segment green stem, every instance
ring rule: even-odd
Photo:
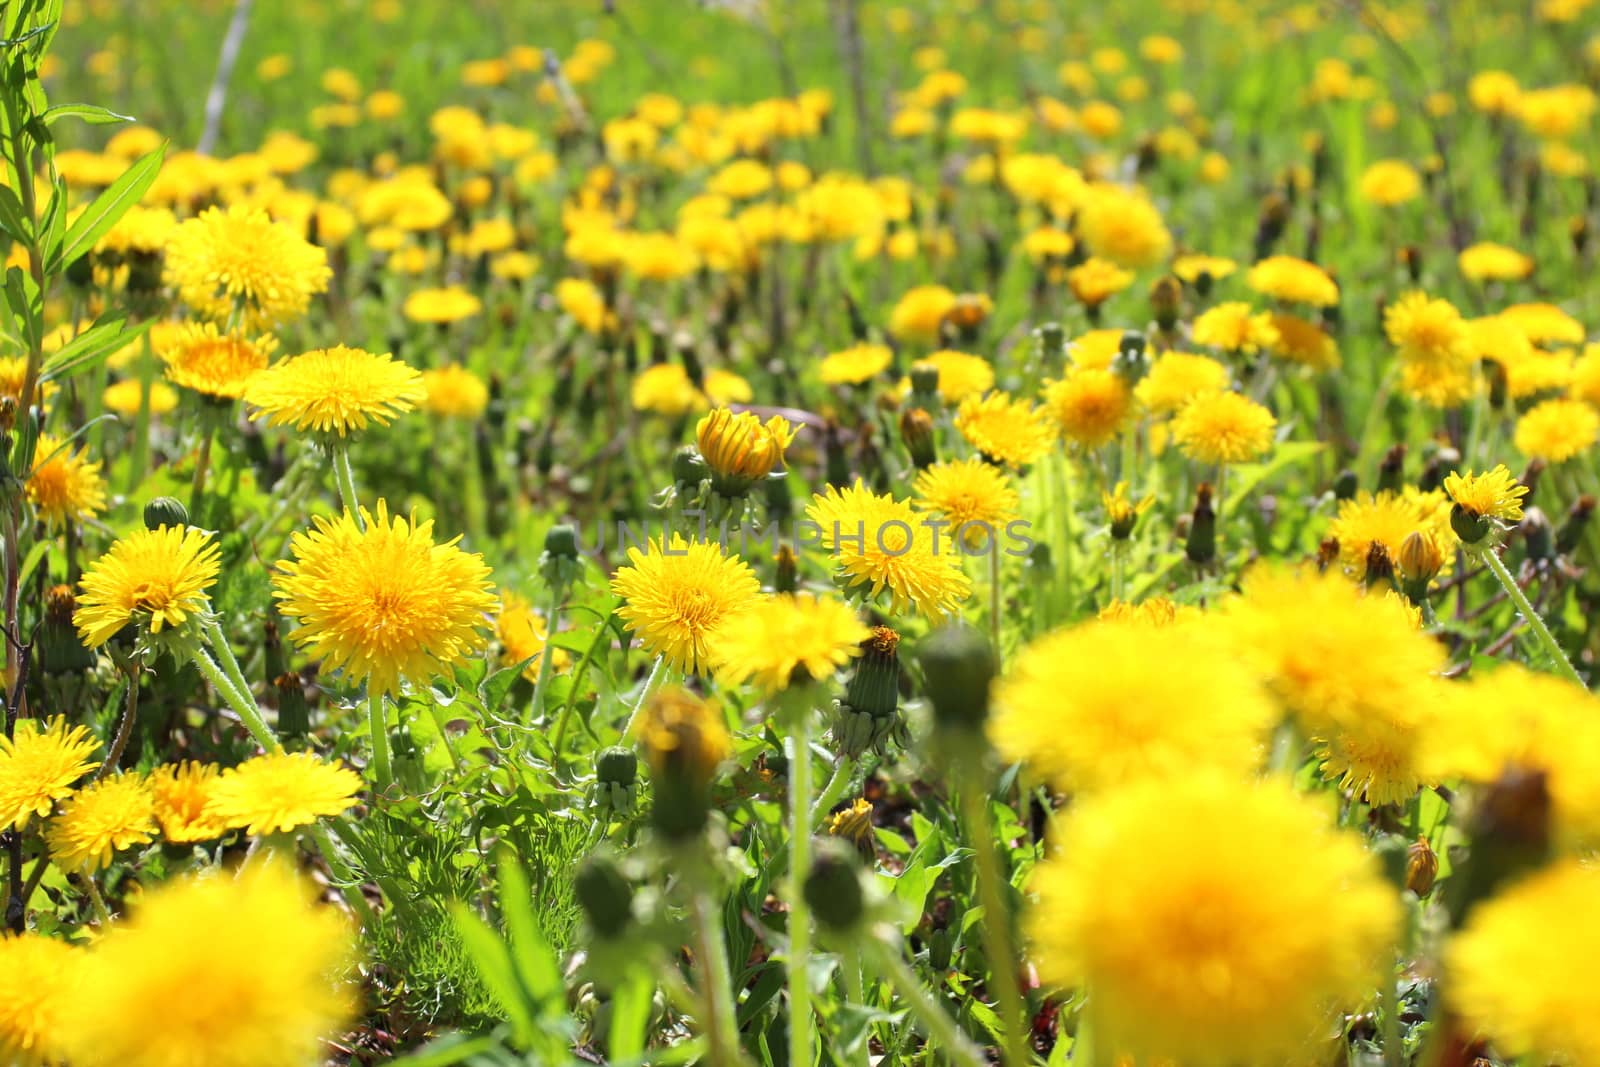
[[[236,713],[252,737],[265,751],[272,752],[280,747],[249,694],[240,692],[233,682],[206,650],[197,644],[193,651],[192,660],[203,675]]]
[[[812,1060],[809,966],[811,951],[811,915],[802,889],[810,867],[811,762],[810,739],[811,708],[808,700],[791,711],[791,750],[789,759],[790,847],[787,895],[789,937],[787,976],[790,1009],[789,1028],[789,1067],[810,1067]]]
[[[366,522],[361,513],[347,443],[340,441],[333,445],[331,455],[333,470],[342,506],[354,516],[360,529],[365,530]]]
[[[1002,876],[995,843],[987,789],[979,787],[984,778],[973,765],[959,788],[960,806],[968,837],[976,853],[979,895],[984,911],[984,921],[979,925],[1004,1028],[1004,1063],[1009,1067],[1025,1067],[1028,1061],[1025,1039],[1025,1014],[1015,966],[1018,957],[1012,944],[1010,912],[1001,887],[1009,885]]]
[[[925,1026],[931,1038],[941,1046],[950,1061],[960,1067],[987,1067],[987,1060],[976,1044],[961,1031],[947,1011],[931,998],[916,975],[900,957],[874,936],[862,938],[862,951],[876,971],[891,984],[910,1010]]]
[[[1588,688],[1551,633],[1543,620],[1492,547],[1481,543],[1469,549],[1471,554],[1481,559],[1498,580],[1545,650],[1557,667],[1559,672],[1583,689]]]
[[[1001,551],[997,537],[991,537],[987,546],[989,579],[989,617],[991,646],[998,666],[1001,654],[1001,611],[1003,596],[1001,580]]]
[[[709,1044],[709,1058],[713,1067],[733,1067],[741,1062],[737,1020],[733,1002],[732,978],[720,911],[708,887],[698,886],[694,894],[693,913],[699,954],[702,958],[705,1012],[704,1026]]]
[[[859,951],[854,944],[847,941],[841,951],[841,971],[846,988],[848,1002],[853,1003],[864,1009],[868,1007],[867,1003],[865,979]],[[854,1067],[870,1067],[870,1055],[869,1044],[864,1034],[859,1043],[858,1051],[854,1059]],[[877,1029],[875,1024],[871,1032],[875,1034]]]
[[[540,663],[530,707],[530,725],[543,711],[545,695],[552,672],[553,649],[550,643],[557,629],[564,590],[557,588],[552,591],[550,606],[546,616],[546,641],[540,656]],[[559,750],[555,748],[554,753],[559,757]]]
[[[663,679],[665,668],[664,657],[658,656],[641,691],[640,696],[623,728],[622,735],[623,739],[632,738],[643,710],[650,697]]]
[[[203,499],[207,477],[209,471],[215,433],[215,428],[208,411],[206,419],[206,426],[201,439],[191,491],[189,510],[197,523],[201,521],[201,504]]]
[[[102,925],[109,925],[113,919],[104,898],[91,874],[85,873],[79,876],[98,919]]]
[[[386,793],[393,784],[393,776],[383,692],[377,691],[370,694],[368,703],[369,727],[372,737],[372,765],[378,794]]]
[[[231,648],[231,645],[217,620],[213,619],[206,623],[204,630],[208,642],[217,656],[218,662],[237,690],[247,698],[252,698],[252,688]]]
[[[1401,1035],[1400,1006],[1392,963],[1385,971],[1383,978],[1384,983],[1379,992],[1379,1010],[1382,1016],[1382,1051],[1384,1067],[1405,1067],[1406,1059]]]
[[[139,685],[142,668],[136,664],[127,676],[128,690],[123,712],[107,757],[93,776],[93,780],[97,781],[113,771],[120,762],[130,738],[137,716],[139,701]]]
[[[830,778],[811,808],[811,826],[817,830],[847,789],[859,764],[857,760],[849,757],[840,757]]]
[[[1112,602],[1125,600],[1125,575],[1124,542],[1114,538],[1111,548],[1110,594]]]

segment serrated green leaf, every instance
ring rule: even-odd
[[[137,160],[88,206],[67,230],[59,250],[46,267],[52,274],[89,251],[144,194],[159,173],[166,148],[164,144]]]

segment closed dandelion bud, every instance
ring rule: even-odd
[[[1576,500],[1565,517],[1556,537],[1556,550],[1563,555],[1570,555],[1578,546],[1596,506],[1596,498],[1586,494]]]
[[[1333,492],[1336,500],[1346,500],[1354,498],[1359,486],[1359,480],[1355,472],[1349,469],[1344,469],[1337,474],[1333,483]]]
[[[773,416],[764,423],[755,414],[748,412],[734,413],[726,408],[717,408],[702,418],[696,428],[697,447],[702,458],[709,468],[712,485],[716,492],[728,498],[742,497],[755,483],[767,477],[782,465],[785,450],[798,432],[782,416]]]
[[[45,616],[37,641],[40,665],[46,674],[59,674],[85,671],[94,666],[95,656],[82,642],[72,622],[77,603],[71,585],[62,584],[50,587],[45,596]]]
[[[1404,479],[1404,461],[1407,450],[1405,444],[1396,444],[1388,450],[1380,464],[1378,474],[1378,492],[1400,492]]]
[[[1191,515],[1185,546],[1186,557],[1192,563],[1203,566],[1214,560],[1216,552],[1215,522],[1216,517],[1212,501],[1212,487],[1207,483],[1202,483],[1197,490],[1195,507]]]
[[[1415,531],[1405,538],[1401,545],[1397,562],[1402,590],[1409,600],[1418,605],[1426,598],[1428,587],[1444,566],[1444,557],[1435,539],[1429,535]]]
[[[1291,204],[1282,195],[1275,193],[1270,195],[1263,201],[1254,242],[1255,259],[1265,259],[1282,235],[1290,216]]]
[[[1526,488],[1527,492],[1522,499],[1525,504],[1530,502],[1537,491],[1538,483],[1546,468],[1545,461],[1538,459],[1533,459],[1528,463],[1523,472],[1517,479],[1517,483]]]
[[[307,699],[303,681],[297,673],[286,671],[271,677],[270,682],[276,695],[278,714],[278,727],[280,734],[286,737],[303,737],[310,732],[310,704]]]
[[[687,491],[698,485],[702,481],[710,477],[710,469],[694,446],[682,445],[673,455],[671,466],[673,481],[680,491]]]
[[[1113,369],[1130,388],[1138,383],[1145,375],[1149,367],[1146,338],[1140,332],[1130,330],[1123,333],[1119,341],[1118,351],[1113,360]]]
[[[932,931],[927,939],[929,968],[937,974],[948,972],[952,963],[955,944],[954,937],[945,926]]]
[[[1172,329],[1180,315],[1182,290],[1180,281],[1172,275],[1166,275],[1157,280],[1152,286],[1150,293],[1152,316],[1160,329],[1165,332]]]
[[[858,925],[865,911],[866,898],[861,881],[861,865],[849,843],[834,839],[818,841],[810,872],[803,883],[803,894],[819,925],[834,933],[846,933]]]
[[[582,562],[579,554],[576,528],[568,524],[556,524],[547,531],[538,565],[541,576],[552,589],[566,589],[582,572]]]
[[[574,894],[591,928],[602,940],[612,940],[621,936],[627,929],[632,920],[633,886],[614,862],[603,855],[591,855],[580,864],[573,878]]]
[[[1364,583],[1369,588],[1381,586],[1388,587],[1394,584],[1396,574],[1393,559],[1385,546],[1380,541],[1374,540],[1369,546],[1365,561]]]
[[[830,836],[849,842],[866,862],[871,863],[876,854],[873,818],[873,805],[863,797],[853,802],[850,806],[829,816],[826,826],[827,831]]]
[[[1453,448],[1448,446],[1437,449],[1429,459],[1418,479],[1418,487],[1425,492],[1430,492],[1441,487],[1446,476],[1458,468],[1461,460],[1460,453]]]
[[[1420,283],[1423,264],[1421,250],[1414,245],[1405,245],[1398,251],[1398,259],[1407,272],[1410,280],[1413,285]]]
[[[976,339],[978,329],[992,311],[993,303],[987,295],[979,293],[963,293],[958,296],[955,303],[946,314],[946,321],[953,325],[964,340]],[[1003,262],[1004,254],[1003,249],[998,253]]]
[[[955,734],[980,734],[989,715],[990,687],[997,670],[994,652],[985,636],[962,621],[938,627],[921,642],[917,657],[924,676],[924,692],[932,707],[935,724],[940,730]]]
[[[1439,865],[1438,857],[1425,837],[1420,837],[1408,848],[1405,875],[1405,887],[1419,898],[1426,896],[1431,889],[1437,876]]]
[[[142,514],[147,529],[156,530],[163,526],[172,527],[183,527],[188,525],[189,517],[186,507],[177,499],[169,496],[155,497],[147,503]]]
[[[788,545],[780,545],[774,555],[774,576],[771,590],[778,594],[794,593],[798,587],[798,561],[794,550]]]
[[[873,627],[871,636],[861,644],[862,654],[857,659],[843,699],[839,702],[833,732],[836,746],[842,755],[855,760],[869,750],[884,754],[891,742],[904,747],[910,740],[898,708],[900,677],[898,656],[899,634],[888,626]]]
[[[1590,234],[1589,222],[1585,216],[1579,215],[1573,217],[1569,223],[1569,232],[1572,245],[1575,252],[1579,257],[1583,256],[1587,248]]]
[[[933,465],[937,460],[937,455],[933,420],[927,409],[916,407],[905,410],[900,417],[899,424],[902,441],[915,467],[921,469]]]
[[[1553,530],[1547,517],[1539,507],[1530,505],[1524,510],[1524,514],[1519,526],[1528,559],[1536,562],[1550,559],[1553,555]]]
[[[611,746],[601,751],[596,759],[596,777],[599,782],[627,787],[636,783],[638,766],[636,754],[631,750],[620,746]]]
[[[830,423],[824,431],[824,452],[826,481],[828,485],[841,489],[850,485],[852,481],[850,461],[843,434],[837,424]]]
[[[677,840],[695,836],[705,827],[710,809],[710,786],[716,770],[732,749],[721,709],[682,688],[671,687],[656,691],[647,701],[635,733],[649,767],[654,794],[651,822],[668,839]]]
[[[1472,545],[1482,541],[1491,531],[1491,523],[1488,517],[1475,514],[1457,503],[1452,505],[1450,516],[1451,529],[1464,544]]]
[[[912,388],[910,400],[911,406],[923,408],[933,412],[940,408],[939,388],[939,373],[936,366],[922,364],[912,366],[909,376]]]

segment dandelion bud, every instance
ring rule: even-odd
[[[1569,221],[1569,232],[1572,246],[1577,256],[1582,257],[1585,253],[1588,243],[1590,232],[1588,220],[1584,215],[1576,215]]]
[[[1347,468],[1340,471],[1335,477],[1332,487],[1333,494],[1336,500],[1346,500],[1354,497],[1359,487],[1359,480],[1354,471]]]
[[[987,639],[979,632],[961,621],[937,628],[922,641],[918,651],[918,660],[923,670],[925,694],[932,706],[935,724],[941,729],[953,733],[980,733],[989,713],[990,685],[997,671],[995,655]]]
[[[902,441],[916,468],[921,469],[933,465],[937,460],[933,418],[925,408],[918,407],[908,409],[902,413],[899,422]]]
[[[673,455],[671,467],[674,484],[682,491],[688,491],[710,476],[710,469],[694,446],[683,445]]]
[[[684,839],[699,833],[705,827],[710,807],[710,786],[716,769],[732,750],[721,709],[681,688],[672,687],[656,691],[646,704],[635,732],[650,770],[654,794],[652,821],[657,830],[670,839]]]
[[[780,545],[775,556],[775,576],[772,590],[776,593],[793,593],[798,587],[798,561],[794,550],[788,545]]]
[[[569,524],[556,524],[546,532],[543,551],[539,559],[539,568],[541,575],[552,589],[564,589],[577,579],[582,569],[576,529]]]
[[[848,932],[858,924],[864,914],[866,899],[861,882],[861,865],[849,844],[842,840],[828,839],[818,842],[811,869],[803,883],[803,895],[821,927],[839,933]]]
[[[1290,218],[1291,206],[1288,200],[1280,194],[1272,193],[1263,201],[1254,242],[1255,258],[1259,260],[1267,257],[1281,236]]]
[[[1158,327],[1164,332],[1172,330],[1180,314],[1182,290],[1181,283],[1176,277],[1169,274],[1158,279],[1151,287],[1150,296],[1153,317]]]
[[[1113,358],[1112,368],[1130,388],[1135,385],[1145,376],[1149,366],[1146,338],[1138,331],[1125,331],[1119,341],[1118,353]]]
[[[1596,507],[1596,499],[1592,496],[1585,494],[1576,500],[1564,519],[1556,537],[1556,550],[1563,555],[1569,555],[1578,547],[1588,523]]]
[[[1517,484],[1525,487],[1527,491],[1523,496],[1524,503],[1530,502],[1537,490],[1539,481],[1546,468],[1546,463],[1542,460],[1536,458],[1531,460],[1517,479]]]
[[[626,877],[612,860],[602,855],[591,855],[580,864],[573,878],[574,894],[592,929],[602,940],[612,940],[621,936],[632,920],[633,887]]]
[[[1425,837],[1419,836],[1416,842],[1408,848],[1405,875],[1405,887],[1419,898],[1426,896],[1433,886],[1439,867],[1438,857]]]
[[[184,505],[177,499],[169,496],[155,497],[145,505],[143,515],[145,524],[148,530],[156,530],[163,526],[172,527],[186,527],[189,522],[189,515]]]
[[[1041,324],[1034,332],[1040,363],[1048,370],[1053,371],[1060,368],[1065,358],[1066,350],[1066,335],[1062,324],[1055,322]]]
[[[912,406],[933,410],[937,410],[939,406],[939,374],[936,366],[924,363],[919,363],[912,366],[909,376],[912,388],[911,399]]]
[[[979,328],[989,315],[993,307],[992,301],[987,295],[979,293],[963,293],[958,296],[955,303],[946,314],[945,319],[956,328],[962,338],[969,341],[975,339]]]
[[[53,586],[45,594],[45,615],[37,643],[40,666],[48,674],[58,674],[86,671],[93,667],[95,660],[94,653],[85,647],[72,622],[77,603],[71,585],[62,584]]]
[[[1553,529],[1547,517],[1539,507],[1530,505],[1525,510],[1519,526],[1528,559],[1536,562],[1548,560],[1553,557]]]
[[[1407,245],[1400,248],[1397,254],[1398,261],[1406,270],[1412,285],[1420,284],[1423,265],[1423,259],[1420,249],[1414,245]]]
[[[1450,516],[1451,528],[1464,544],[1473,545],[1483,540],[1490,533],[1491,523],[1487,516],[1476,514],[1457,503],[1452,505]]]
[[[638,771],[637,758],[631,749],[613,745],[601,751],[596,758],[596,778],[589,794],[589,802],[592,807],[624,817],[633,811],[638,791]]]
[[[1191,516],[1185,543],[1185,554],[1189,561],[1203,567],[1215,558],[1216,550],[1215,522],[1216,517],[1212,502],[1212,487],[1207,483],[1201,483],[1197,490],[1195,506]]]
[[[1444,564],[1443,554],[1434,538],[1419,531],[1414,531],[1405,538],[1401,545],[1397,562],[1402,591],[1412,603],[1420,605],[1425,598],[1429,585],[1441,570]]]
[[[837,423],[830,422],[825,429],[823,442],[824,448],[825,474],[827,485],[841,489],[851,484],[851,465],[843,432]]]
[[[899,633],[885,626],[873,627],[871,636],[861,643],[862,654],[856,661],[843,699],[839,701],[833,726],[834,743],[841,755],[857,760],[869,750],[885,755],[891,742],[903,747],[909,744],[910,738],[898,708],[900,673],[898,657]]]
[[[1392,557],[1381,541],[1373,540],[1369,546],[1365,561],[1364,582],[1369,589],[1375,586],[1392,586],[1395,578],[1395,569]]]
[[[742,497],[757,481],[764,479],[782,464],[785,450],[798,432],[782,416],[773,416],[764,423],[754,414],[747,412],[735,414],[725,408],[717,408],[701,419],[696,428],[697,446],[701,457],[709,467],[712,484],[717,493],[730,498]]]
[[[1405,444],[1396,444],[1388,450],[1380,464],[1378,474],[1378,492],[1388,491],[1399,492],[1402,487],[1404,475],[1404,462],[1407,450]]]

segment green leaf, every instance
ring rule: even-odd
[[[43,113],[41,120],[45,125],[49,125],[61,119],[70,117],[79,118],[89,125],[107,125],[134,121],[133,116],[120,114],[96,105],[82,104],[62,104],[50,108]]]
[[[147,320],[132,328],[126,328],[125,312],[115,311],[102,316],[96,323],[73,339],[46,360],[41,371],[41,381],[49,381],[61,379],[80,369],[92,367],[137,339],[153,325],[154,320]]]
[[[473,909],[457,901],[451,908],[452,919],[464,946],[485,986],[505,1013],[515,1032],[519,1042],[524,1044],[533,1038],[536,1028],[534,1008],[517,977],[511,954],[505,942]]]
[[[563,982],[557,957],[543,933],[533,904],[533,896],[526,874],[512,852],[506,850],[501,853],[498,865],[501,909],[509,937],[517,973],[536,1004],[547,1006],[558,1002],[563,995]]]
[[[431,1041],[413,1053],[391,1061],[392,1067],[451,1067],[468,1061],[470,1057],[499,1048],[499,1044],[491,1037],[453,1033],[443,1035]]]
[[[30,236],[31,220],[27,219],[16,192],[8,186],[0,186],[0,228],[17,243],[26,243]]]
[[[166,143],[136,161],[90,204],[68,228],[60,248],[47,267],[47,272],[54,273],[94,247],[95,243],[119,221],[129,208],[139,201],[159,174],[166,147]]]
[[[641,1056],[645,1050],[652,1007],[653,984],[643,973],[634,973],[630,979],[613,991],[611,1003],[611,1019],[606,1050],[608,1059],[613,1061],[634,1059]]]

